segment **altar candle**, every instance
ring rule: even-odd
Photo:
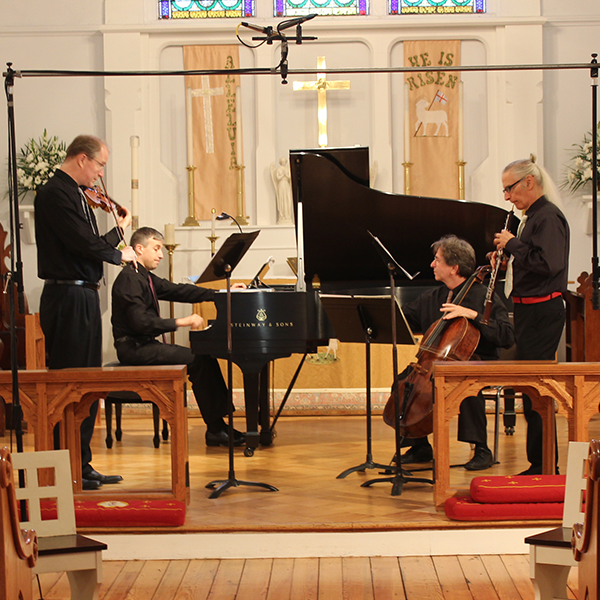
[[[215,232],[216,221],[216,209],[212,207],[211,214],[211,237],[215,237],[216,230]]]
[[[193,166],[194,162],[193,149],[193,130],[192,107],[192,91],[190,87],[186,87],[186,120],[187,142],[187,166]]]
[[[165,227],[165,245],[174,245],[175,243],[175,225],[173,224],[166,224]]]
[[[242,133],[241,110],[241,86],[238,85],[236,89],[236,140],[237,144],[236,151],[236,160],[238,165],[243,165],[243,142]]]
[[[409,87],[407,82],[404,85],[404,162],[406,163],[410,162],[410,133],[409,129],[410,125],[409,94]]]
[[[464,107],[464,98],[463,83],[461,80],[459,83],[459,95],[458,118],[458,157],[460,162],[464,161],[464,135],[463,129],[464,125],[463,121]]]
[[[132,216],[139,216],[139,173],[139,136],[130,136],[131,156],[131,188]]]

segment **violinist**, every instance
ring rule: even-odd
[[[498,360],[500,348],[510,348],[514,342],[514,332],[505,307],[498,295],[494,294],[491,315],[488,324],[482,324],[487,287],[480,284],[473,285],[460,304],[455,304],[451,301],[459,294],[465,282],[476,269],[475,253],[471,244],[450,234],[432,244],[434,258],[431,264],[435,277],[442,285],[425,292],[414,301],[401,307],[410,326],[415,332],[424,332],[438,319],[450,320],[459,317],[466,317],[480,332],[481,336],[472,360]],[[492,454],[487,444],[487,424],[485,412],[485,402],[482,395],[463,399],[458,424],[458,440],[475,445],[474,456],[463,466],[468,470],[485,470],[493,464]],[[412,446],[400,457],[403,464],[430,462],[433,457],[433,451],[427,437],[404,440],[403,445]],[[404,378],[407,371],[398,377]]]
[[[35,201],[35,225],[37,249],[38,277],[45,281],[40,302],[40,320],[45,337],[48,369],[76,367],[100,367],[102,363],[102,330],[99,291],[103,278],[103,262],[116,265],[136,259],[132,247],[116,248],[131,220],[129,211],[118,217],[116,226],[103,236],[99,234],[97,222],[82,189],[93,187],[97,179],[103,175],[109,154],[106,144],[98,138],[90,135],[79,135],[67,148],[65,161],[49,181],[39,189]],[[91,467],[90,444],[99,403],[94,402],[90,409],[90,415],[81,424],[82,477],[84,489],[98,489],[102,484],[115,483],[123,479],[117,475],[102,475]],[[55,446],[58,441],[55,430]]]
[[[498,250],[504,250],[511,259],[512,276],[507,275],[508,286],[504,293],[513,299],[516,340],[516,360],[554,360],[565,322],[565,306],[563,296],[567,289],[569,257],[569,226],[565,216],[558,207],[560,197],[556,186],[545,169],[536,163],[534,155],[527,159],[516,160],[505,167],[502,176],[504,198],[524,213],[516,236],[506,229],[496,234],[495,243]],[[520,474],[534,475],[542,473],[542,443],[543,431],[541,415],[533,410],[530,397],[523,395],[523,409],[527,424],[527,456],[531,466]]]

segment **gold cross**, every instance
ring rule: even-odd
[[[293,81],[293,90],[310,91],[317,91],[318,95],[318,141],[319,147],[327,147],[328,143],[327,124],[327,105],[326,94],[327,90],[338,89],[350,89],[350,81],[336,80],[338,81],[327,81],[326,77],[326,73],[317,73],[317,81],[307,82]],[[317,68],[326,70],[326,61],[325,57],[318,57],[317,62]]]

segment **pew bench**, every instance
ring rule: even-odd
[[[600,400],[600,363],[557,363],[553,361],[469,361],[459,362],[447,361],[434,363],[432,374],[434,393],[433,418],[434,460],[436,474],[434,488],[434,501],[437,508],[443,510],[444,501],[457,491],[450,488],[449,439],[449,424],[451,419],[459,414],[461,401],[468,396],[477,395],[478,391],[487,386],[508,386],[531,397],[533,408],[542,416],[544,436],[543,459],[543,474],[554,474],[555,443],[554,427],[556,410],[567,418],[569,441],[588,441],[588,424],[593,415],[599,412]]]
[[[187,503],[189,499],[189,474],[187,412],[185,388],[187,369],[185,365],[168,366],[108,367],[50,370],[26,370],[18,372],[20,400],[25,419],[29,422],[35,437],[35,450],[53,450],[53,430],[56,423],[63,422],[61,429],[61,447],[69,449],[75,499],[97,500],[174,499]],[[172,430],[171,461],[172,490],[160,490],[127,491],[125,486],[105,486],[94,492],[82,491],[80,427],[81,423],[89,414],[90,405],[96,400],[106,397],[107,393],[124,389],[137,393],[141,398],[158,406],[161,418],[168,422]],[[7,402],[12,402],[12,374],[7,371],[0,371],[0,396]]]

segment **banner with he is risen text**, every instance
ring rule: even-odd
[[[207,220],[211,218],[211,209],[215,207],[217,214],[223,211],[233,215],[238,215],[238,183],[239,179],[237,165],[243,165],[238,107],[239,77],[235,75],[194,75],[185,77],[187,117],[188,155],[187,162],[193,161],[195,168],[195,215],[198,220]],[[206,46],[184,46],[184,69],[189,70],[218,70],[239,68],[238,46],[232,45]]]
[[[416,72],[405,73],[405,92],[404,96],[405,128],[404,161],[412,163],[410,174],[410,194],[453,199],[458,199],[458,173],[459,149],[462,123],[460,113],[460,73],[456,71],[444,72],[443,67],[460,65],[460,40],[447,41],[408,41],[404,43],[404,65],[412,67],[441,67],[440,71]]]

